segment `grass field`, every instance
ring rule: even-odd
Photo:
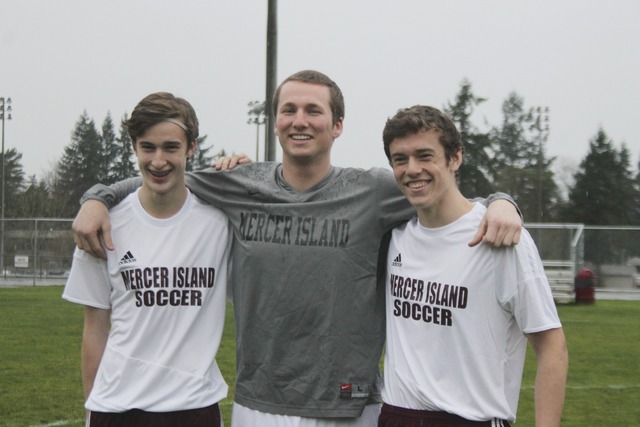
[[[41,287],[0,288],[0,427],[25,426],[83,426],[83,415],[80,367],[80,349],[82,322],[82,307],[61,300],[62,286]],[[561,305],[559,309],[570,351],[570,369],[565,408],[562,425],[567,427],[602,426],[640,426],[640,301],[598,301],[592,306]],[[533,381],[535,373],[535,362],[530,351],[527,357],[520,400],[518,426],[533,426]],[[218,358],[218,362],[232,392],[235,358],[232,310],[228,310],[226,328]],[[221,403],[226,426],[230,425],[231,398]]]

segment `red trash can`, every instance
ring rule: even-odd
[[[576,304],[593,304],[595,301],[595,281],[596,277],[592,270],[584,268],[579,270],[574,279],[575,300]]]

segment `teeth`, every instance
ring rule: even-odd
[[[307,135],[292,135],[291,138],[295,140],[307,140],[311,139],[311,137]]]
[[[422,181],[418,182],[410,182],[405,185],[408,187],[414,189],[416,189],[424,187],[427,185],[426,182]]]

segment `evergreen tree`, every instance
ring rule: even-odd
[[[37,183],[39,189],[47,190],[48,200],[45,212],[47,213],[40,216],[56,218],[68,218],[72,216],[68,214],[69,208],[68,209],[69,203],[67,196],[59,197],[56,195],[60,188],[59,182],[60,180],[58,166],[46,173],[42,180]],[[76,201],[71,201],[71,206],[80,207],[77,199]]]
[[[57,166],[57,179],[53,194],[63,205],[63,216],[73,217],[78,209],[78,203],[85,190],[97,183],[104,183],[107,179],[106,161],[101,137],[96,128],[94,120],[90,119],[85,111],[78,120],[72,133],[70,144],[65,147],[63,155]]]
[[[460,90],[456,96],[454,103],[449,102],[443,109],[452,119],[460,132],[464,150],[463,162],[459,170],[458,178],[461,193],[468,197],[485,196],[493,192],[494,188],[490,179],[491,164],[489,154],[491,146],[491,141],[488,133],[480,132],[470,120],[475,107],[486,100],[473,94],[470,82],[465,79],[461,84]]]
[[[131,139],[124,124],[127,119],[127,115],[125,114],[119,128],[119,134],[115,141],[115,150],[112,159],[112,164],[110,169],[108,178],[109,182],[117,182],[121,180],[133,177],[138,175],[138,173],[135,162],[133,158],[133,152]]]
[[[640,222],[640,161],[637,165],[637,172],[635,177],[635,181],[634,185],[635,189],[634,200],[634,215],[636,219],[636,222]]]
[[[5,180],[4,185],[0,187],[0,191],[4,188],[5,193],[4,198],[5,214],[5,218],[18,217],[17,206],[18,197],[24,189],[24,171],[21,163],[22,155],[15,148],[11,148],[4,151],[4,160],[0,154],[0,161],[4,161],[4,177],[0,177]]]
[[[531,181],[530,188],[524,189],[523,198],[528,210],[531,214],[531,221],[544,222],[555,221],[559,220],[563,200],[561,191],[555,179],[553,168],[555,157],[546,157],[546,146],[549,134],[548,117],[549,109],[538,107],[532,110],[533,122],[530,127],[531,139],[530,149],[535,148],[536,154],[533,161],[526,166],[530,174],[535,175],[535,179]]]
[[[516,92],[511,92],[502,105],[502,113],[503,117],[501,126],[493,128],[491,133],[493,142],[495,143],[493,160],[496,164],[496,168],[501,168],[506,166],[516,168],[524,168],[531,165],[532,162],[538,154],[538,150],[528,134],[528,130],[533,126],[533,112],[529,109],[525,109],[523,97],[519,96]]]
[[[550,221],[557,217],[555,209],[561,201],[559,189],[555,182],[551,167],[554,159],[547,159],[545,152],[545,145],[549,135],[548,118],[548,108],[525,108],[524,99],[513,91],[504,102],[502,107],[503,119],[501,127],[493,127],[492,136],[495,147],[493,159],[493,181],[496,188],[509,194],[514,198],[527,221],[534,222]]]
[[[582,223],[589,225],[624,225],[637,224],[634,207],[635,195],[635,184],[630,167],[628,150],[624,147],[618,152],[601,127],[595,136],[590,142],[590,148],[587,155],[580,165],[580,169],[575,176],[575,186],[570,190],[568,205],[564,217],[567,221]]]
[[[103,167],[106,173],[106,179],[104,184],[110,184],[116,182],[113,178],[113,168],[117,160],[118,150],[116,139],[114,124],[110,112],[108,112],[102,125],[100,137],[103,151],[103,157],[104,165]]]
[[[621,217],[622,221],[626,221],[622,224],[636,225],[640,225],[640,216],[637,211],[635,202],[638,197],[638,191],[635,178],[631,169],[631,157],[628,149],[625,144],[622,144],[619,154],[620,169],[616,170],[618,176],[617,181],[622,184],[620,188],[620,199],[626,202],[624,206],[626,211],[621,213]]]
[[[189,172],[201,170],[210,168],[214,160],[220,156],[220,154],[216,155],[209,155],[209,153],[213,148],[213,146],[204,147],[203,145],[208,135],[203,136],[198,138],[197,143],[196,151],[192,157],[187,163],[186,170]]]
[[[53,205],[51,202],[51,196],[45,183],[43,180],[38,181],[35,175],[34,175],[29,178],[29,183],[25,191],[18,196],[18,200],[16,206],[17,212],[16,217],[28,218],[47,217],[55,217],[54,213],[51,209]]]

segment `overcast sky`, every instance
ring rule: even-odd
[[[440,108],[454,98],[464,77],[469,80],[476,95],[489,99],[474,115],[476,123],[499,125],[501,104],[512,90],[524,97],[526,106],[550,107],[550,134],[546,152],[566,171],[587,155],[589,141],[601,126],[618,147],[624,142],[631,151],[634,170],[640,155],[640,2],[636,0],[392,0],[279,0],[278,5],[278,81],[298,70],[312,68],[325,72],[341,86],[346,100],[345,130],[335,144],[332,161],[335,165],[364,167],[387,166],[380,137],[385,121],[399,108],[421,103]],[[85,109],[99,127],[109,110],[116,122],[143,97],[154,91],[169,91],[190,101],[196,109],[208,145],[214,144],[214,151],[245,152],[256,157],[256,127],[247,124],[248,101],[265,99],[266,0],[0,0],[0,96],[12,98],[13,119],[5,123],[5,148],[18,148],[26,174],[42,177],[60,159],[74,126]]]

